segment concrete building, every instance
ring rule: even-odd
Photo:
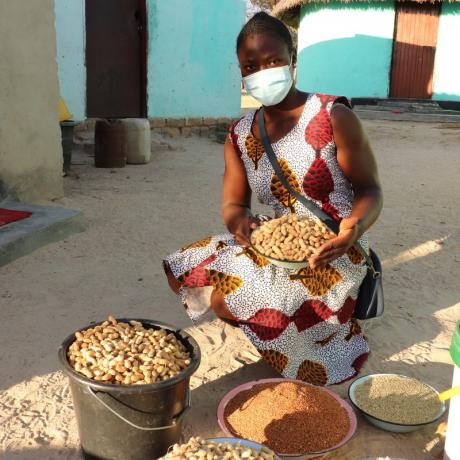
[[[62,173],[62,154],[58,113],[59,94],[57,74],[53,0],[43,0],[34,2],[14,1],[0,1],[0,56],[1,60],[0,81],[0,199],[10,197],[26,201],[42,201],[62,196],[63,192]]]
[[[281,0],[276,6],[273,13],[288,23],[299,27],[298,40],[298,86],[303,90],[345,95],[349,97],[379,99],[391,98],[414,99],[429,99],[440,101],[460,102],[460,61],[458,57],[458,45],[460,41],[460,3],[443,1],[366,1],[357,0],[339,1]]]
[[[59,78],[62,95],[76,120],[98,117],[147,117],[156,119],[210,117],[237,117],[240,112],[240,76],[235,51],[236,37],[245,19],[246,0],[132,0],[128,2],[69,0],[55,0]]]

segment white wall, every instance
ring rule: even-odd
[[[456,3],[448,3],[444,2],[442,6],[442,12],[440,18],[436,53],[433,83],[433,99],[440,100],[453,100],[460,101],[460,4]]]
[[[55,0],[56,28],[57,58],[59,73],[60,92],[73,116],[73,119],[79,121],[85,119],[86,103],[86,78],[85,55],[85,0]]]

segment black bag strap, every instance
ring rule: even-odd
[[[339,230],[339,224],[315,204],[304,196],[292,188],[284,174],[280,166],[272,147],[265,128],[264,113],[263,107],[261,107],[258,113],[259,117],[258,121],[258,125],[264,149],[273,168],[278,178],[287,191],[299,201],[328,227],[335,233],[338,234]],[[380,272],[375,270],[372,260],[366,252],[359,242],[355,242],[355,247],[364,258],[368,267],[372,272],[374,277],[376,278],[380,277]]]

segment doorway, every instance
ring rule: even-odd
[[[86,102],[88,118],[102,118],[147,117],[147,96],[146,92],[147,78],[147,50],[146,9],[145,0],[86,0],[86,59],[87,77]]]
[[[395,34],[393,50],[390,91],[390,97],[399,98],[431,99],[432,93],[433,76],[441,3],[439,2],[434,3],[426,2],[422,3],[412,2],[395,2],[396,13]]]

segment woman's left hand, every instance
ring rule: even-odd
[[[345,254],[355,243],[359,239],[358,218],[354,217],[342,219],[340,224],[338,236],[335,237],[329,240],[320,247],[315,254],[309,260],[310,268],[314,269],[325,266],[334,260]]]

